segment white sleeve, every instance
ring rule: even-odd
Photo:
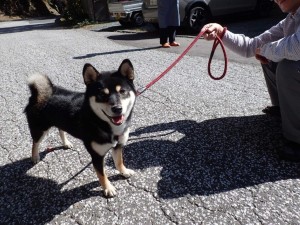
[[[297,31],[297,32],[291,35],[273,42],[266,44],[261,47],[261,55],[272,61],[277,62],[282,61],[280,60],[286,59],[296,61],[300,60],[300,31]]]
[[[256,48],[262,48],[265,44],[279,39],[283,37],[283,32],[282,25],[284,22],[284,20],[274,26],[260,35],[253,38],[248,37],[242,34],[235,34],[227,30],[224,35],[222,40],[225,46],[227,47],[234,52],[244,57],[254,57]],[[264,56],[266,55],[261,54]]]

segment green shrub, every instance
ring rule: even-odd
[[[22,16],[26,17],[31,16],[45,16],[50,14],[50,13],[45,4],[43,0],[1,0],[0,3],[0,9],[5,15],[12,16]]]
[[[67,21],[71,21],[75,22],[82,21],[88,18],[88,15],[85,13],[81,3],[81,0],[68,0],[67,6],[63,13],[62,12],[62,17]]]

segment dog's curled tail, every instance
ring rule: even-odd
[[[31,103],[37,106],[41,106],[44,105],[52,94],[53,92],[53,85],[50,79],[46,76],[37,73],[32,75],[28,78],[28,85],[31,92],[31,100],[30,98]]]

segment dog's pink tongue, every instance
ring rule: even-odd
[[[114,124],[115,124],[119,125],[123,123],[124,117],[122,114],[121,116],[113,117],[112,119]]]

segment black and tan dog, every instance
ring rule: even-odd
[[[134,172],[124,166],[123,162],[122,149],[129,137],[129,127],[136,96],[136,91],[133,83],[134,77],[134,70],[131,61],[126,59],[120,64],[118,71],[106,72],[98,72],[91,64],[85,64],[83,71],[83,77],[86,87],[86,93],[81,93],[75,92],[53,85],[48,77],[38,74],[32,75],[28,81],[31,94],[28,104],[25,109],[31,135],[33,140],[32,153],[32,159],[35,164],[39,161],[39,145],[47,131],[50,127],[54,126],[58,128],[63,144],[66,148],[71,148],[72,144],[68,140],[65,135],[66,132],[77,138],[81,139],[91,156],[93,165],[96,171],[105,196],[112,197],[116,195],[116,189],[110,182],[105,174],[104,163],[104,158],[107,152],[112,148],[112,154],[115,165],[119,172],[125,177],[130,177]]]

